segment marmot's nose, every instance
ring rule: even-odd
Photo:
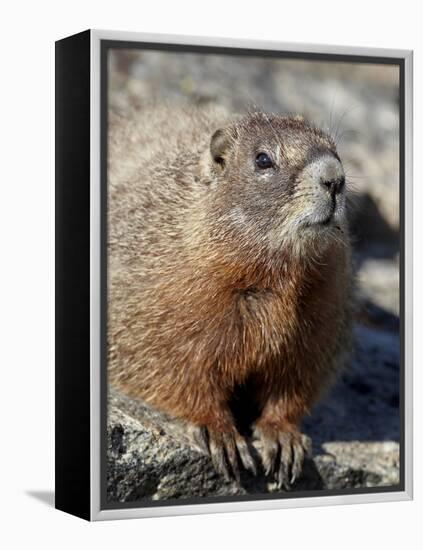
[[[307,165],[304,171],[304,175],[309,178],[318,189],[328,192],[332,197],[342,192],[345,186],[345,174],[341,163],[335,155],[327,153],[321,155],[314,159],[311,163]]]
[[[321,178],[320,183],[326,190],[328,190],[331,195],[335,195],[341,192],[343,188],[345,185],[345,179],[344,175],[342,175],[336,178],[328,179]]]

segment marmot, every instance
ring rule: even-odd
[[[178,418],[186,420],[198,446],[210,454],[216,469],[227,477],[239,479],[240,464],[255,473],[255,464],[244,436],[238,431],[230,404],[235,391],[249,387],[251,403],[260,412],[252,426],[266,475],[274,475],[279,487],[287,487],[300,475],[308,439],[300,433],[299,424],[338,368],[349,339],[353,287],[350,263],[350,246],[347,223],[345,174],[332,137],[302,119],[256,112],[230,119],[221,109],[157,107],[132,113],[128,116],[109,115],[108,222],[108,381],[120,390]]]

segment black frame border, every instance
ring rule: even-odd
[[[90,111],[91,61],[90,57],[91,35],[90,30],[55,42],[55,299],[55,507],[87,520],[91,519],[91,492],[90,411],[91,393],[90,370],[90,203],[91,199],[90,178]]]

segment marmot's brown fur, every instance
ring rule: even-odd
[[[251,402],[260,412],[253,426],[266,473],[275,475],[279,485],[287,485],[300,474],[307,442],[298,425],[336,371],[347,345],[351,315],[351,292],[350,249],[345,210],[345,178],[332,138],[302,119],[255,113],[231,121],[224,112],[209,108],[154,108],[122,117],[111,115],[109,128],[108,227],[108,382],[130,395],[187,421],[198,445],[209,452],[218,471],[239,478],[238,459],[247,468],[255,472],[255,465],[244,437],[238,432],[229,401],[242,386],[251,388]]]

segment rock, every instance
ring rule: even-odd
[[[173,498],[215,495],[229,495],[237,493],[234,484],[227,483],[216,474],[208,458],[192,448],[181,438],[176,437],[166,431],[170,424],[162,419],[162,415],[153,415],[153,419],[149,418],[149,412],[140,404],[132,402],[126,398],[115,394],[109,401],[108,436],[108,467],[107,472],[108,500],[124,502],[147,499],[157,500]],[[122,442],[117,449],[112,443],[116,438],[116,432],[122,435]],[[122,411],[123,408],[138,416],[137,418]]]
[[[313,438],[313,458],[306,461],[302,477],[291,490],[344,489],[354,487],[372,487],[397,484],[399,479],[399,342],[397,334],[371,329],[358,324],[355,333],[357,343],[355,355],[329,394],[304,423],[303,431]],[[112,391],[109,397],[108,432],[108,471],[107,476],[108,500],[112,502],[177,499],[181,498],[263,494],[277,491],[275,484],[261,473],[256,477],[243,471],[240,486],[226,481],[215,472],[209,458],[190,446],[183,424],[148,408],[144,404]]]
[[[399,267],[398,258],[391,259],[379,258],[365,258],[359,267],[357,275],[362,298],[366,299],[387,312],[397,316],[399,315],[399,290],[400,286],[399,275]]]
[[[326,454],[316,456],[315,461],[321,476],[325,481],[325,488],[334,489],[384,486],[393,486],[399,484],[399,446],[397,442],[389,441],[385,442],[339,442],[325,443],[322,447]]]
[[[390,256],[389,252],[381,248],[359,255],[357,263],[357,277],[358,317],[364,325],[398,333],[400,329],[399,317],[400,309],[400,272],[399,259],[397,255]]]

